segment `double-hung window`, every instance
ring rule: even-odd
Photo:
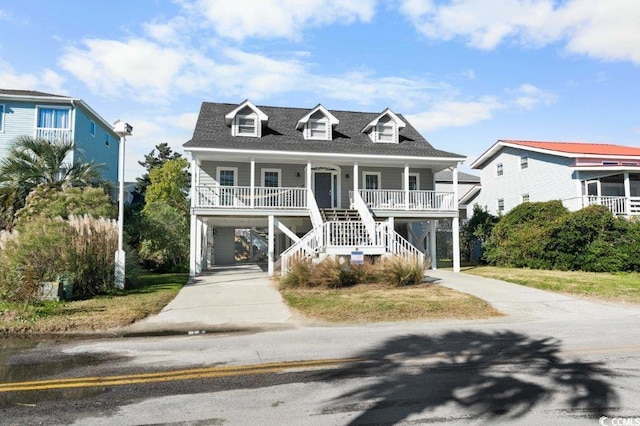
[[[496,175],[499,176],[503,176],[504,172],[503,168],[503,164],[502,163],[498,163],[496,166]]]
[[[90,123],[89,127],[90,135],[95,137],[96,131],[96,127],[95,122],[91,120]]]
[[[241,115],[239,114],[236,118],[237,127],[236,134],[239,136],[257,136],[257,128],[256,123],[257,119],[254,114],[246,115]]]
[[[235,187],[237,184],[237,168],[226,168],[220,167],[217,169],[219,189],[219,205],[228,206],[234,205],[235,195]]]
[[[520,169],[527,169],[528,167],[528,156],[526,155],[524,155],[520,157]]]
[[[497,202],[497,211],[500,213],[504,212],[505,209],[504,204],[504,199],[498,199]]]
[[[280,169],[263,169],[263,183],[264,187],[268,187],[271,188],[276,187],[280,187]]]
[[[4,131],[4,118],[5,106],[2,104],[0,104],[0,133],[3,133]]]

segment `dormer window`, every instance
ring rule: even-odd
[[[297,129],[303,131],[304,138],[308,140],[332,140],[333,127],[339,124],[339,120],[325,108],[320,104],[299,120],[296,126]]]
[[[373,142],[386,143],[399,143],[399,131],[407,125],[394,113],[391,110],[387,109],[382,113],[366,125],[362,132],[367,133]]]
[[[231,127],[232,136],[255,137],[261,137],[263,124],[268,121],[267,115],[249,101],[246,100],[233,110],[225,115],[225,121],[227,125]]]
[[[257,137],[256,127],[256,119],[255,114],[246,115],[242,115],[238,114],[236,117],[236,127],[237,125],[236,134],[238,136],[246,136]]]
[[[377,142],[396,142],[397,138],[396,136],[395,127],[394,123],[390,120],[385,122],[379,121],[377,125],[376,124],[374,139]]]

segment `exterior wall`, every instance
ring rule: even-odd
[[[92,118],[82,109],[77,107],[72,107],[70,118],[76,149],[73,155],[78,155],[81,149],[84,153],[83,158],[87,161],[92,161],[106,164],[103,173],[104,178],[114,183],[117,182],[118,156],[118,146],[119,140],[117,136],[103,125],[100,120],[93,118],[96,125],[96,133],[95,137],[90,136],[89,123]],[[4,158],[11,144],[16,137],[21,136],[35,137],[36,124],[36,105],[44,106],[49,105],[53,106],[70,105],[50,102],[35,102],[9,101],[0,99],[0,104],[4,105],[5,112],[4,117],[4,128],[0,135],[0,159]],[[105,137],[108,133],[110,137],[109,147],[105,147]]]
[[[498,214],[497,199],[504,199],[504,214],[519,205],[523,194],[529,194],[530,202],[536,202],[572,198],[580,195],[576,181],[576,172],[569,166],[573,163],[573,159],[534,152],[509,147],[505,147],[495,156],[485,163],[481,171],[482,188],[475,202],[482,206],[486,206],[490,213]],[[520,170],[520,156],[526,154],[528,158],[528,168]],[[499,162],[503,164],[503,176],[497,176],[496,167]]]
[[[0,103],[4,105],[4,130],[0,134],[0,159],[4,158],[13,140],[19,136],[34,136],[35,132],[35,104],[33,103],[0,100]]]
[[[76,147],[76,155],[86,161],[91,161],[104,164],[103,173],[104,178],[114,183],[118,182],[118,160],[119,138],[109,129],[104,126],[101,121],[89,116],[82,108],[75,108],[75,121],[74,136]],[[90,123],[92,119],[95,124],[95,136],[90,135]],[[108,147],[105,142],[108,136],[109,142]]]

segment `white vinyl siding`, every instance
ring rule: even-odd
[[[504,147],[500,152],[484,165],[481,171],[482,188],[475,202],[481,206],[486,207],[490,213],[496,214],[496,199],[504,199],[505,212],[509,211],[521,203],[522,194],[534,194],[536,202],[547,201],[557,199],[568,199],[581,195],[577,183],[577,179],[584,179],[585,172],[575,170],[571,166],[575,159],[508,147]],[[528,157],[528,168],[520,174],[520,157],[525,153]],[[500,177],[495,176],[498,163],[503,164],[504,176]]]

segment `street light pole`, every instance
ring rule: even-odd
[[[116,288],[124,289],[125,281],[125,253],[123,247],[123,228],[124,206],[124,168],[125,146],[126,136],[131,136],[132,126],[118,119],[114,124],[113,130],[120,138],[119,146],[118,167],[119,193],[118,199],[119,201],[118,224],[118,247],[115,256],[115,262],[114,279]]]

